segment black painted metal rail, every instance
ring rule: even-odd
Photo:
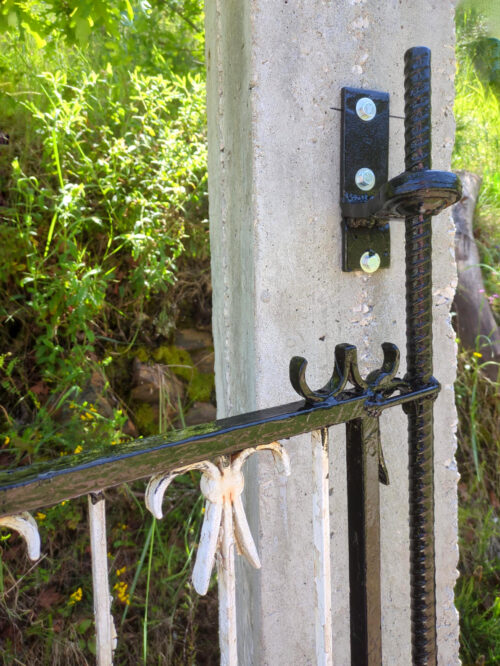
[[[273,408],[261,410],[170,433],[114,446],[98,447],[84,452],[34,464],[28,467],[0,472],[0,517],[56,504],[62,501],[151,476],[158,472],[170,470],[205,459],[235,453],[249,447],[295,436],[369,415],[373,409],[379,411],[417,399],[436,394],[439,386],[434,382],[417,390],[383,398],[370,391],[348,391],[319,403],[300,401]]]

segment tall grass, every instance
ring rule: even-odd
[[[150,348],[166,339],[175,327],[179,273],[191,261],[208,261],[208,248],[202,3],[197,0],[162,3],[138,3],[133,23],[126,16],[119,20],[119,40],[93,30],[86,50],[66,42],[53,26],[45,36],[46,45],[40,50],[28,35],[25,40],[13,31],[0,36],[0,95],[2,103],[2,133],[10,138],[0,146],[0,459],[1,467],[83,450],[98,443],[120,446],[131,410],[127,404],[132,359],[140,346]],[[202,517],[202,505],[195,476],[180,477],[165,500],[164,519],[155,524],[142,508],[144,484],[108,491],[109,562],[115,620],[121,617],[116,663],[194,663],[199,609],[189,581],[190,565]],[[0,641],[3,663],[92,664],[95,652],[88,539],[85,502],[77,500],[39,511],[38,516],[46,557],[36,567],[20,565],[22,547],[15,535],[0,534],[0,583],[4,592],[0,604]]]
[[[10,143],[0,150],[0,295],[0,347],[5,353],[0,359],[0,398],[9,415],[0,414],[0,428],[11,449],[34,455],[42,449],[47,456],[50,447],[85,445],[86,438],[79,413],[72,420],[58,417],[76,401],[95,372],[103,373],[119,348],[106,344],[132,345],[146,322],[162,319],[173,329],[176,308],[174,287],[180,261],[186,257],[206,258],[208,254],[204,81],[201,74],[145,73],[155,67],[126,66],[117,58],[106,60],[106,52],[87,57],[75,48],[63,47],[47,52],[45,59],[7,34],[0,78],[8,110]],[[116,414],[108,437],[100,415],[101,439],[116,440]],[[8,64],[20,73],[17,82],[10,77],[5,53],[14,58]]]
[[[465,665],[500,664],[500,498],[500,384],[488,380],[482,371],[482,357],[478,351],[461,349],[459,344],[459,367],[456,388],[456,401],[459,417],[457,456],[461,478],[459,485],[459,503],[460,575],[456,588],[456,602],[460,615],[461,637],[461,658]],[[488,71],[485,55],[486,18],[468,4],[457,9],[457,61],[455,114],[457,126],[453,163],[454,168],[472,171],[481,175],[483,182],[476,210],[474,231],[480,255],[486,292],[494,312],[500,315],[500,285],[499,276],[500,242],[500,112],[499,91]]]

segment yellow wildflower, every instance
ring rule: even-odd
[[[116,574],[118,577],[122,575],[127,569],[126,565],[121,568],[116,570]]]
[[[71,594],[68,603],[68,605],[73,605],[77,603],[82,600],[83,594],[82,588],[80,587]]]
[[[128,587],[128,583],[121,581],[114,585],[114,590],[116,590],[118,600],[126,605],[130,605],[130,597],[127,591]]]
[[[4,441],[4,446],[7,446],[10,442],[11,441],[9,436],[5,436]]]
[[[473,356],[478,358],[482,358],[482,354],[478,352],[473,352]]]
[[[46,514],[45,514],[41,512],[37,512],[36,516],[35,516],[37,520],[42,521],[46,518]]]
[[[74,450],[73,454],[79,454],[83,449],[81,445],[78,445]]]

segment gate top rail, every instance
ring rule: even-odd
[[[320,401],[312,402],[307,399],[228,418],[114,446],[109,445],[99,446],[87,451],[0,472],[0,517],[55,504],[59,502],[148,477],[157,472],[165,472],[209,458],[235,453],[257,444],[266,444],[279,439],[284,439],[382,412],[387,408],[427,397],[434,398],[440,387],[433,378],[427,385],[386,397],[386,391],[378,392],[368,387],[364,390],[354,389],[326,396]]]

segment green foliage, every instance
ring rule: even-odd
[[[460,615],[461,637],[461,657],[464,664],[499,664],[500,626],[500,533],[498,511],[499,506],[500,468],[499,385],[486,379],[482,372],[483,361],[480,351],[460,350],[458,375],[455,389],[459,420],[457,457],[461,479],[459,486],[460,577],[456,586],[456,602]],[[458,169],[466,169],[481,174],[483,181],[475,217],[475,236],[480,253],[486,289],[491,306],[496,313],[500,312],[499,284],[500,234],[500,92],[498,39],[500,24],[494,17],[500,6],[485,2],[463,2],[457,11],[457,70],[455,113],[457,129],[453,166]]]
[[[206,224],[206,166],[204,84],[201,75],[153,74],[109,62],[101,69],[91,69],[89,61],[73,49],[44,63],[53,69],[36,75],[29,71],[30,56],[24,52],[17,93],[9,82],[8,102],[14,130],[11,142],[0,155],[1,191],[4,206],[0,208],[0,317],[5,325],[0,335],[3,349],[12,349],[12,359],[1,372],[0,383],[6,406],[10,405],[12,418],[3,423],[5,436],[15,448],[31,454],[66,437],[70,447],[82,439],[69,422],[54,424],[54,418],[69,400],[75,400],[104,357],[103,340],[115,340],[117,325],[124,343],[133,343],[152,300],[162,295],[164,319],[181,257],[205,258],[208,253],[208,232]],[[24,50],[5,37],[8,55]],[[40,66],[37,53],[33,53],[34,65]],[[112,426],[109,438],[116,437]]]
[[[500,405],[500,386],[485,379],[481,373],[482,365],[481,356],[479,352],[462,351],[459,356],[459,369],[456,387],[456,401],[459,417],[459,447],[457,455],[461,477],[459,488],[460,575],[456,587],[456,604],[460,614],[461,628],[461,654],[464,664],[498,664],[500,639],[500,602],[498,592],[500,588],[500,527],[498,519],[500,476],[500,421],[498,417]]]
[[[112,66],[103,72],[86,74],[76,87],[68,84],[66,76],[61,72],[41,75],[40,90],[41,100],[25,102],[43,151],[43,182],[35,176],[27,176],[17,159],[13,161],[12,190],[18,195],[11,212],[16,228],[21,226],[30,257],[49,265],[56,262],[88,267],[98,259],[99,267],[91,267],[92,284],[99,294],[78,293],[70,286],[78,301],[98,309],[102,304],[104,283],[100,288],[96,276],[109,275],[119,261],[109,261],[117,253],[132,260],[131,282],[133,295],[161,290],[172,280],[175,261],[183,250],[185,220],[198,218],[205,190],[204,87],[200,77],[164,79],[161,75],[153,77],[134,70],[125,80],[126,95],[117,99],[106,91],[118,92]],[[33,230],[33,225],[51,219],[42,230]],[[88,272],[78,277],[83,289]],[[88,319],[96,312],[84,312],[82,318]],[[34,165],[24,167],[31,171]]]
[[[138,65],[149,66],[157,71],[158,67],[185,74],[198,69],[204,58],[203,5],[197,0],[97,0],[55,0],[35,1],[3,0],[0,9],[0,31],[32,48],[49,52],[58,51],[62,42],[83,47],[97,48],[97,56],[104,56],[132,69]]]
[[[120,22],[125,20],[134,21],[134,11],[129,0],[63,0],[52,0],[44,2],[11,0],[3,0],[0,15],[0,31],[19,32],[20,36],[31,36],[38,48],[43,48],[47,43],[46,39],[52,35],[63,36],[72,41],[87,42],[92,31],[101,29],[111,37],[119,38],[119,28]]]
[[[494,0],[460,0],[456,9],[455,20],[460,49],[465,44],[470,44],[479,35],[485,35],[496,37],[500,37],[500,5]]]
[[[481,258],[487,290],[492,300],[493,307],[500,313],[500,300],[493,295],[500,293],[500,279],[498,268],[500,261],[500,227],[498,220],[500,213],[500,134],[498,130],[500,126],[500,98],[495,87],[483,81],[474,64],[474,55],[470,53],[470,34],[476,35],[477,42],[483,30],[479,17],[462,18],[462,26],[459,32],[457,55],[459,65],[455,81],[456,89],[455,113],[456,121],[456,134],[453,164],[454,169],[465,169],[480,174],[483,180],[478,203],[477,220],[477,243]]]
[[[469,501],[460,507],[459,518],[462,527],[460,541],[461,558],[460,562],[461,576],[456,587],[456,604],[461,616],[461,655],[464,664],[497,664],[499,656],[498,648],[500,641],[500,532],[494,512]]]
[[[79,452],[100,443],[119,446],[128,423],[131,358],[150,359],[152,347],[167,348],[179,299],[190,299],[193,289],[178,279],[190,261],[205,265],[208,258],[204,81],[203,74],[203,7],[198,0],[137,1],[117,0],[55,0],[40,2],[5,0],[0,6],[0,79],[2,114],[0,154],[0,443],[3,466]],[[120,619],[117,663],[140,663],[144,655],[177,663],[195,662],[196,604],[188,581],[193,550],[203,513],[195,477],[176,480],[164,503],[165,519],[154,526],[136,495],[144,492],[144,484],[109,491],[108,529],[114,617]],[[84,664],[92,661],[95,648],[85,499],[67,502],[37,513],[46,559],[20,572],[22,546],[16,535],[0,534],[0,638],[3,660],[24,663]],[[143,435],[158,430],[145,404],[132,414]],[[177,352],[174,360],[170,352],[167,364],[189,361],[189,381],[193,375],[192,360]]]

